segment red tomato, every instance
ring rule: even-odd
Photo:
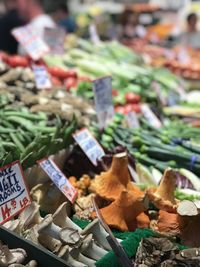
[[[56,87],[57,86],[62,86],[62,82],[57,78],[52,76],[51,79],[52,85]]]
[[[132,104],[132,111],[137,112],[135,113],[140,113],[141,111],[140,105],[136,104]]]
[[[0,52],[0,60],[2,60],[2,61],[7,63],[9,56],[9,55],[4,52]]]
[[[7,61],[7,62],[10,66],[14,68],[17,67],[28,67],[29,65],[28,59],[25,57],[20,56],[16,55],[12,56],[10,56]]]
[[[77,87],[77,79],[73,78],[69,78],[65,80],[64,83],[66,87],[67,91],[70,91],[71,88],[73,88]]]
[[[49,66],[48,71],[51,75],[63,80],[70,77],[76,78],[77,77],[77,73],[73,70],[65,70],[59,67],[50,67]]]
[[[85,76],[82,76],[78,77],[78,80],[81,81],[92,82],[92,81],[89,77]]]
[[[125,108],[122,106],[117,106],[116,108],[115,106],[115,111],[116,113],[125,114]]]
[[[140,102],[141,98],[140,96],[132,92],[128,93],[125,94],[126,103],[128,103],[132,104],[133,102],[133,104],[138,103]]]
[[[125,112],[125,114],[129,114],[128,113],[133,111],[137,113],[140,113],[141,111],[140,106],[137,104],[127,104],[124,106]]]
[[[112,96],[118,96],[119,93],[118,92],[116,89],[112,89]]]
[[[124,107],[125,114],[127,114],[133,110],[132,108],[132,104],[126,104]]]

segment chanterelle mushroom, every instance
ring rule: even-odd
[[[9,249],[8,246],[4,245],[0,247],[3,255],[0,256],[0,266],[4,267],[15,263],[23,263],[25,260],[27,256],[26,251],[22,249],[19,248],[15,249]]]
[[[176,200],[175,199],[174,194],[176,186],[176,172],[171,169],[167,169],[165,172],[160,184],[157,189],[158,190],[155,190],[151,188],[148,191],[147,189],[147,194],[149,198],[149,199],[158,209],[173,213],[176,212],[177,204]]]

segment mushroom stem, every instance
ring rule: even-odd
[[[42,234],[40,234],[38,238],[39,243],[49,250],[54,253],[57,253],[60,249],[62,245],[61,241],[53,238],[48,235]]]
[[[8,247],[8,246],[3,245],[1,248],[2,253],[3,251],[4,257],[1,257],[1,262],[6,263],[9,265],[15,263],[20,263],[24,262],[25,259],[27,255],[25,251],[25,250],[18,248],[19,249],[14,249],[10,250]]]
[[[38,233],[42,233],[50,236],[56,239],[60,240],[60,230],[62,229],[53,223],[53,219],[51,215],[47,215],[42,221],[39,225],[38,232]]]
[[[107,250],[111,250],[111,248],[106,238],[108,235],[108,234],[104,229],[99,223],[98,219],[96,219],[88,225],[81,233],[81,235],[93,234],[93,236],[95,240],[100,245]]]
[[[83,242],[82,247],[81,245],[80,251],[83,255],[88,257],[96,261],[100,259],[107,254],[107,251],[102,248],[99,247],[95,244],[93,238],[92,240],[92,235],[88,235]]]
[[[65,260],[67,265],[73,267],[87,267],[87,265],[85,265],[85,264],[75,260],[70,254],[69,251],[69,246],[67,245],[63,247],[58,255],[58,257],[60,257]]]
[[[90,267],[95,267],[95,262],[97,262],[87,257],[80,253],[80,252],[79,248],[75,248],[70,251],[70,255],[76,260],[78,260],[78,261],[83,263]]]
[[[178,214],[182,216],[195,216],[199,214],[200,212],[200,201],[193,201],[185,200],[181,202],[180,202],[177,209]]]
[[[76,230],[78,230],[80,233],[82,229],[77,225],[69,218],[67,214],[68,202],[64,202],[64,203],[59,206],[59,207],[53,215],[53,222],[58,226],[62,228],[64,228],[66,227]]]

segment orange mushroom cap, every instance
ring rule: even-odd
[[[118,229],[122,231],[132,231],[136,229],[137,227],[137,216],[147,209],[148,204],[147,202],[147,198],[140,195],[139,196],[130,191],[122,191],[119,197],[107,207],[101,209],[102,216],[103,216],[107,224],[112,227]]]
[[[179,225],[178,214],[171,213],[165,212],[167,211],[160,210],[159,213],[158,221],[157,223],[158,231],[162,233],[167,233],[174,234],[176,235],[180,233],[180,229]]]
[[[92,190],[97,194],[103,198],[107,200],[114,200],[118,198],[123,190],[130,190],[142,195],[144,195],[144,193],[142,192],[136,187],[131,183],[131,181],[128,168],[128,158],[126,153],[121,153],[114,156],[112,162],[111,166],[109,170],[105,172],[103,172],[99,175],[96,176],[92,184]]]
[[[150,224],[150,220],[148,216],[143,212],[142,213],[138,215],[136,219],[137,221],[137,227],[140,228],[149,228]]]

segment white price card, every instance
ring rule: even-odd
[[[147,120],[149,124],[156,128],[160,128],[162,127],[162,123],[161,122],[153,112],[147,104],[142,104],[141,107],[142,112],[144,116]]]
[[[29,192],[25,183],[25,180],[22,168],[19,162],[17,161],[10,164],[1,168],[0,169],[0,224],[4,224],[6,222],[10,220],[15,216],[22,212],[25,208],[31,204],[31,200]]]
[[[43,170],[50,178],[53,182],[59,189],[67,198],[72,204],[74,203],[78,195],[78,193],[77,191],[68,180],[66,177],[59,168],[54,161],[49,158],[48,158],[38,161],[38,163]]]
[[[45,28],[44,35],[44,40],[50,49],[50,53],[53,54],[64,54],[64,45],[65,41],[66,33],[64,29],[60,27],[56,27],[58,28]]]
[[[91,24],[89,27],[90,40],[94,43],[92,44],[95,44],[96,45],[100,43],[100,39],[98,34],[96,25],[95,24]]]
[[[93,81],[93,89],[94,93],[95,105],[97,116],[100,128],[105,128],[110,121],[112,121],[112,120],[114,116],[114,108],[112,98],[112,79],[109,75],[108,77],[104,77]]]
[[[140,126],[138,118],[135,112],[129,112],[126,116],[126,121],[128,125],[129,128],[139,128]]]
[[[26,26],[15,28],[16,29],[12,30],[12,34],[16,39],[24,48],[29,55],[33,60],[38,60],[44,56],[45,54],[49,52],[49,48],[45,42],[44,42],[40,36],[38,36],[37,31],[30,25],[26,25]]]
[[[85,128],[75,133],[73,136],[75,140],[76,141],[87,156],[94,165],[97,166],[97,160],[102,158],[105,154],[105,153],[103,149],[97,141],[89,131],[89,130]]]
[[[48,89],[52,88],[52,84],[48,73],[46,67],[41,65],[40,66],[38,65],[32,65],[32,68],[34,73],[36,85],[37,89]]]
[[[156,81],[153,81],[152,83],[152,87],[155,92],[157,95],[157,97],[162,106],[166,106],[167,105],[167,101],[165,97],[163,95],[163,93],[162,93],[160,84]]]

